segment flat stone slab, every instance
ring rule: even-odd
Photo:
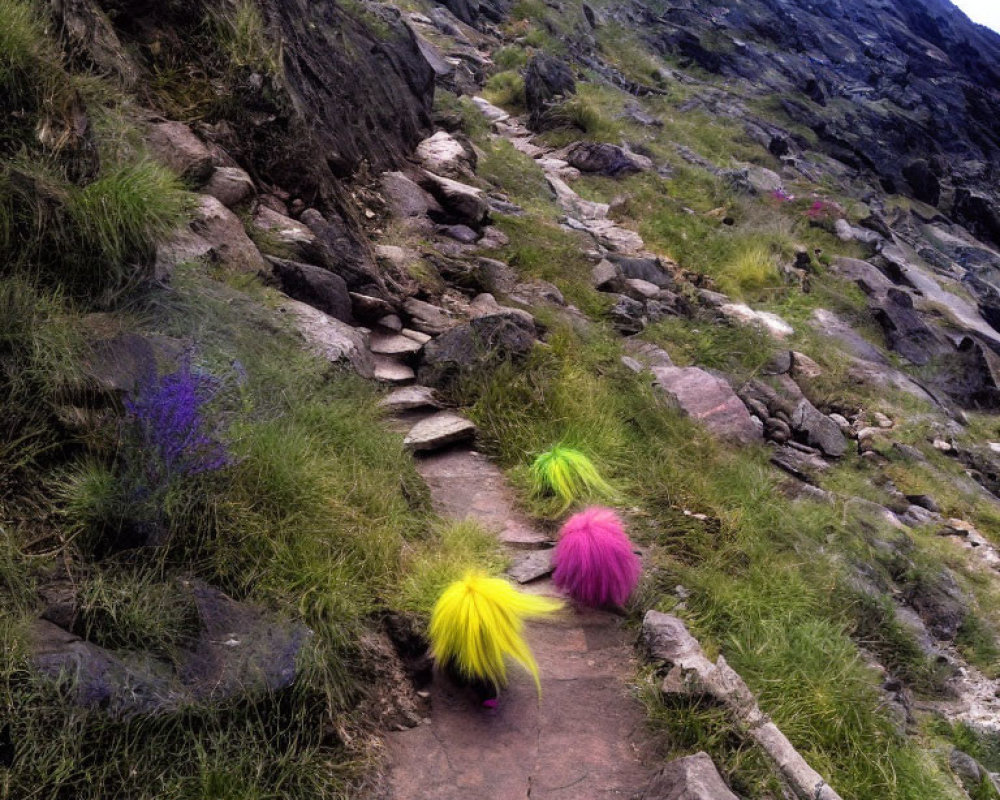
[[[388,355],[413,355],[419,352],[424,347],[422,343],[400,333],[391,333],[376,331],[371,334],[369,341],[369,348],[372,353]]]
[[[661,770],[638,800],[740,800],[726,785],[709,755],[703,751],[693,755],[671,761]]]
[[[414,425],[404,440],[404,447],[414,452],[432,451],[455,443],[473,438],[477,429],[471,421],[452,412],[442,411]]]
[[[549,537],[535,527],[525,515],[516,509],[515,500],[500,469],[479,453],[457,449],[431,455],[418,461],[417,468],[430,489],[434,508],[442,516],[458,519],[473,519],[495,533],[502,542],[517,547],[537,547],[551,544]]]
[[[440,406],[433,389],[425,386],[414,385],[398,388],[379,401],[378,406],[392,413],[396,413],[424,408],[436,408]]]
[[[754,424],[745,406],[726,381],[696,367],[672,367],[658,366],[651,369],[655,377],[657,389],[675,401],[683,412],[703,425],[715,435],[744,443],[761,440],[761,432]]]
[[[586,611],[544,623],[528,623],[527,638],[540,667],[543,694],[539,700],[529,675],[511,668],[511,684],[502,692],[497,713],[482,713],[470,693],[437,674],[431,687],[432,721],[388,736],[389,783],[387,797],[393,800],[596,800],[635,797],[651,779],[641,760],[647,746],[644,740],[646,724],[641,706],[629,695],[628,683],[637,667],[630,636],[612,614]]]
[[[415,373],[413,369],[391,357],[381,354],[372,355],[374,365],[373,376],[377,381],[393,384],[402,384],[412,382],[415,378]]]
[[[532,551],[518,557],[507,571],[508,575],[520,584],[528,583],[551,574],[554,568],[553,561],[553,548]]]

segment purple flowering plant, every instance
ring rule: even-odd
[[[156,494],[178,477],[196,475],[221,469],[230,464],[230,457],[219,435],[218,425],[207,408],[221,388],[221,381],[206,373],[195,371],[186,358],[179,368],[167,374],[149,376],[125,402],[128,428],[134,438],[129,460],[138,459],[140,463],[131,463],[133,474],[142,476],[142,494]]]

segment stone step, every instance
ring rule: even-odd
[[[383,331],[374,331],[369,338],[369,348],[374,354],[403,356],[414,355],[422,349],[423,343],[401,333],[395,333]]]
[[[373,354],[374,367],[373,375],[376,380],[385,383],[399,385],[407,384],[415,380],[415,373],[412,368],[389,356],[381,354]]]
[[[440,404],[436,397],[435,392],[432,388],[419,385],[412,385],[399,388],[391,392],[379,401],[378,406],[392,413],[397,413],[425,408],[439,408]]]
[[[453,444],[471,439],[475,436],[476,427],[471,421],[450,411],[441,411],[415,424],[404,439],[404,447],[413,452],[430,452]]]
[[[507,570],[507,574],[520,584],[525,584],[547,576],[553,571],[553,548],[547,548],[528,552],[517,558]]]

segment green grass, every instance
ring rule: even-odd
[[[479,568],[496,575],[507,562],[501,554],[496,536],[471,520],[456,522],[444,523],[434,529],[432,537],[408,545],[404,553],[405,574],[400,583],[397,604],[400,609],[427,617],[441,593],[452,582],[459,579],[471,568]]]
[[[186,477],[172,483],[159,511],[168,536],[163,547],[112,554],[95,563],[90,554],[130,511],[118,491],[118,453],[130,444],[119,436],[113,414],[98,434],[62,451],[56,472],[31,473],[43,478],[32,499],[19,492],[0,505],[0,631],[4,655],[0,676],[0,694],[16,750],[13,766],[4,770],[1,796],[30,799],[55,796],[161,798],[327,798],[350,796],[370,766],[368,721],[354,716],[367,695],[378,691],[375,666],[358,641],[390,609],[425,615],[442,583],[465,565],[497,570],[503,565],[492,536],[471,525],[441,525],[430,514],[426,491],[396,434],[387,432],[376,408],[377,393],[369,383],[308,357],[267,307],[272,295],[249,296],[204,279],[193,266],[176,272],[172,289],[142,296],[129,309],[144,331],[196,342],[196,365],[221,377],[231,376],[234,357],[244,366],[245,381],[227,381],[216,410],[227,417],[232,464],[219,472]],[[170,660],[198,628],[181,580],[201,579],[234,597],[306,624],[314,633],[301,655],[294,687],[272,695],[258,694],[215,704],[196,704],[175,714],[114,720],[101,710],[75,709],[57,690],[34,676],[26,657],[25,621],[40,611],[33,586],[65,578],[77,587],[78,631],[97,644],[124,652],[140,649]],[[21,309],[36,307],[34,320],[24,319],[20,341],[45,340],[47,305],[25,289]]]
[[[254,0],[238,0],[233,5],[209,16],[209,23],[213,26],[221,49],[229,59],[231,66],[238,69],[247,69],[273,76],[281,75],[282,68],[282,56],[280,47],[271,42],[262,14]]]
[[[829,550],[853,551],[856,532],[824,506],[783,500],[764,453],[754,448],[731,452],[701,430],[660,405],[644,380],[618,365],[616,340],[596,328],[587,336],[559,327],[550,335],[549,348],[534,353],[525,368],[507,369],[464,386],[458,393],[480,428],[483,447],[508,468],[525,501],[537,514],[546,514],[544,506],[531,500],[527,456],[558,440],[583,446],[622,495],[621,505],[641,509],[632,519],[632,535],[651,547],[639,607],[673,608],[672,588],[680,582],[692,592],[685,617],[713,653],[721,651],[760,697],[761,704],[807,758],[846,798],[933,798],[950,796],[942,774],[915,746],[901,739],[879,709],[878,678],[863,662],[853,638],[860,612],[840,599],[843,576]],[[746,746],[724,730],[711,709],[688,708],[680,718],[704,733],[682,732],[677,725],[665,725],[685,750],[703,747],[724,761],[730,775],[747,759]],[[739,767],[750,796],[762,798],[772,778],[767,770]],[[675,706],[660,707],[653,701],[653,720],[665,720],[676,712]],[[706,521],[684,515],[684,510],[706,514]]]
[[[489,102],[517,113],[523,112],[525,108],[525,93],[524,81],[520,73],[512,69],[493,74],[486,82],[483,89],[483,95]]]

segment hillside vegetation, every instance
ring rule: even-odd
[[[881,152],[905,146],[872,127],[872,152],[837,128],[857,104],[862,126],[910,107],[832,83],[834,55],[821,55],[824,91],[785,78],[752,4],[712,30],[691,3],[398,2],[172,1],[160,8],[86,0],[70,13],[33,0],[0,0],[0,698],[0,798],[261,799],[383,797],[386,734],[427,717],[426,619],[440,590],[470,566],[500,575],[511,560],[488,530],[439,517],[398,425],[379,404],[388,391],[376,339],[414,328],[421,343],[400,360],[477,425],[477,448],[503,469],[524,512],[553,532],[566,509],[531,490],[530,463],[555,443],[579,449],[597,465],[643,554],[643,579],[623,618],[636,637],[648,609],[679,615],[713,658],[722,654],[801,755],[846,800],[998,799],[1000,600],[1000,392],[993,271],[1000,269],[985,179],[969,163],[997,164],[997,144],[979,128],[986,99],[969,100],[967,159],[942,150],[934,199],[912,169],[885,168]],[[705,750],[738,796],[760,800],[791,795],[771,763],[718,704],[661,691],[662,673],[644,663],[630,687],[647,713],[657,764]],[[722,387],[744,429],[720,432],[668,383],[680,372]],[[457,202],[413,145],[438,130],[459,145],[449,178],[466,184]],[[456,361],[433,361],[434,347],[459,330],[500,316],[506,328]],[[384,73],[378,111],[366,108],[364,79]],[[975,60],[1000,74],[996,41],[983,39]],[[559,82],[555,60],[573,83],[539,101],[537,88]],[[956,748],[980,767],[971,777],[956,766]],[[583,167],[595,152],[619,166]],[[909,141],[898,155],[909,164],[920,154]],[[358,86],[342,80],[356,63]]]

